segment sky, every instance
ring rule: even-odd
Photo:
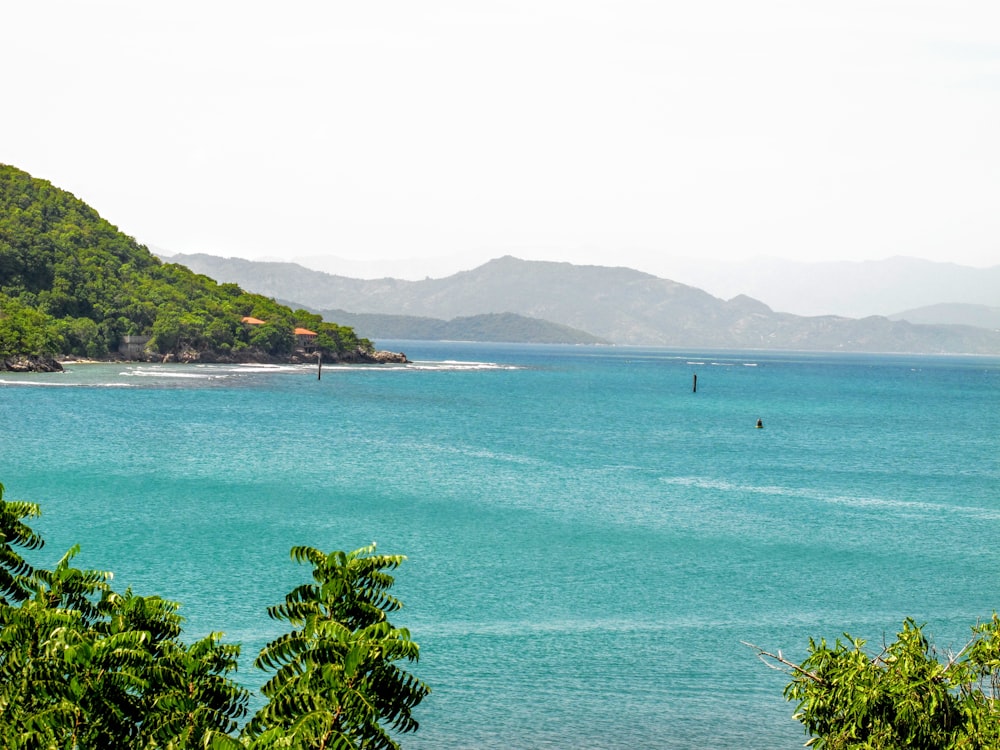
[[[768,256],[808,261],[873,260],[901,255],[980,267],[1000,264],[1000,4],[994,0],[525,0],[435,0],[382,2],[214,0],[39,0],[7,4],[2,13],[0,159],[73,193],[126,233],[159,252],[313,261],[312,267],[405,278],[444,275],[503,255],[665,272],[675,260],[745,261]]]

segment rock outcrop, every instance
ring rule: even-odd
[[[53,359],[45,357],[27,356],[19,356],[5,359],[0,359],[0,371],[19,372],[63,372],[63,367],[59,362]]]
[[[315,364],[316,354],[299,350],[289,356],[274,356],[257,349],[246,349],[235,352],[222,353],[210,351],[198,351],[190,349],[161,356],[164,363],[172,362],[183,363],[218,363]],[[409,362],[405,354],[386,351],[370,351],[359,347],[339,353],[324,353],[323,362],[329,364],[405,364]]]
[[[369,351],[362,348],[355,348],[330,358],[324,358],[324,362],[356,364],[405,364],[409,361],[404,353],[384,351]]]
[[[376,351],[371,355],[376,364],[403,364],[410,363],[405,353],[400,352],[380,351]]]

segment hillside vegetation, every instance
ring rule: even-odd
[[[72,355],[91,358],[115,356],[125,336],[149,337],[143,357],[244,361],[288,358],[300,344],[294,329],[301,328],[317,334],[308,344],[332,360],[364,356],[372,352],[372,342],[357,337],[352,329],[323,321],[321,315],[291,309],[261,295],[248,293],[233,283],[220,284],[181,265],[165,263],[69,193],[13,167],[0,164],[0,370],[14,359]],[[243,317],[252,317],[264,323],[248,326]]]

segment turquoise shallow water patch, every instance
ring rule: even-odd
[[[325,368],[320,382],[312,368],[85,365],[60,375],[0,376],[0,476],[9,497],[41,502],[44,514],[37,524],[49,543],[38,557],[50,563],[74,542],[82,543],[79,564],[113,570],[116,584],[181,600],[191,637],[219,628],[246,647],[240,679],[253,686],[263,679],[250,668],[253,652],[278,631],[263,612],[307,573],[287,559],[292,544],[352,549],[376,540],[382,550],[410,556],[398,577],[398,594],[407,604],[399,619],[423,646],[419,672],[435,690],[420,709],[421,730],[403,742],[407,748],[793,748],[806,739],[781,696],[782,676],[763,668],[741,640],[801,655],[809,636],[836,637],[846,630],[878,642],[912,615],[945,645],[963,643],[971,623],[995,610],[1000,514],[1000,359],[713,352],[406,342],[395,345],[417,361],[406,367]]]

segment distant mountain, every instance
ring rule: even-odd
[[[802,315],[819,315],[832,314],[850,317],[893,314],[899,311],[946,303],[960,303],[1000,306],[1000,265],[987,268],[977,268],[904,257],[895,257],[877,261],[853,262],[803,262],[766,258],[736,262],[699,261],[690,259],[664,258],[660,264],[670,277],[706,290],[714,295],[726,298],[743,293],[765,301],[776,310]]]
[[[390,277],[407,280],[419,280],[429,278],[440,278],[482,264],[492,257],[489,253],[478,257],[467,253],[446,255],[405,258],[394,257],[386,258],[347,259],[333,255],[306,255],[287,258],[259,258],[265,260],[282,262],[287,260],[310,269],[347,277],[365,279],[373,279]]]
[[[495,313],[456,318],[448,320],[427,317],[365,313],[357,314],[339,310],[316,310],[325,318],[333,319],[356,330],[359,335],[371,340],[389,339],[472,341],[494,342],[562,344],[606,344],[610,342],[585,332],[554,323],[511,313]]]
[[[994,307],[982,305],[954,303],[956,304],[938,304],[905,311],[887,316],[892,320],[905,320],[912,323],[927,324],[966,325],[995,330],[1000,329],[1000,307]]]
[[[336,309],[358,314],[407,315],[446,319],[488,314],[513,313],[582,330],[613,343],[698,348],[752,348],[899,352],[927,352],[1000,353],[1000,333],[964,326],[923,326],[871,316],[858,320],[835,316],[805,317],[775,312],[763,303],[742,294],[725,301],[696,288],[630,269],[522,260],[507,256],[445,278],[420,281],[350,279],[312,271],[296,264],[257,262],[186,254],[171,259],[200,272],[315,309]]]
[[[272,289],[270,295],[277,299],[293,300],[312,309],[337,308],[349,309],[355,312],[385,312],[372,309],[355,309],[352,303],[367,297],[372,290],[383,290],[391,294],[397,290],[419,282],[403,281],[393,279],[365,280],[330,274],[310,269],[296,263],[246,260],[239,258],[225,258],[204,254],[175,254],[170,256],[161,254],[160,259],[184,265],[196,272],[218,280],[245,278],[253,289]],[[348,299],[352,304],[343,301]]]
[[[979,268],[907,257],[896,257],[875,261],[808,262],[773,258],[757,258],[746,261],[717,261],[663,254],[653,257],[635,258],[635,263],[622,262],[627,266],[698,288],[724,300],[742,294],[765,301],[774,310],[801,315],[835,315],[858,318],[874,315],[891,316],[899,311],[945,303],[965,303],[1000,306],[1000,265],[987,268]],[[421,280],[446,276],[484,264],[490,258],[473,255],[409,258],[350,260],[330,255],[310,255],[291,258],[292,262],[310,269],[349,278],[376,279],[390,276],[386,269],[393,268],[392,279]]]

